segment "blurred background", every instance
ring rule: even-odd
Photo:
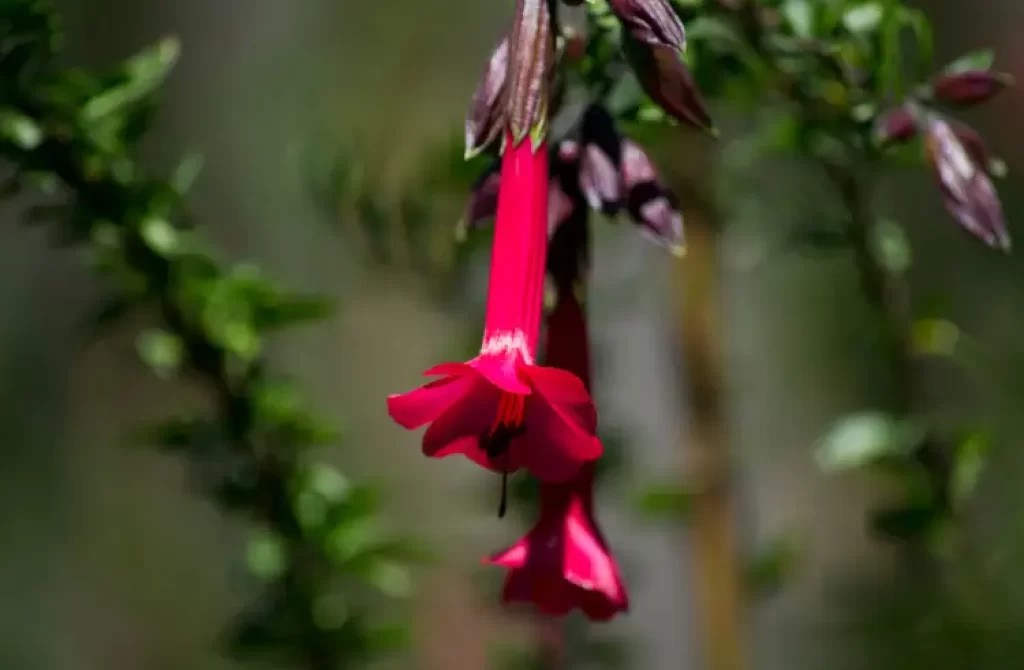
[[[703,536],[681,523],[646,521],[632,500],[649,481],[682,481],[693,463],[683,337],[690,330],[685,296],[715,313],[716,324],[704,343],[723,361],[725,438],[732,460],[733,523],[741,562],[782,541],[796,553],[776,589],[745,597],[741,626],[751,667],[759,670],[857,668],[1024,668],[1024,527],[1019,436],[1024,434],[1024,348],[1018,323],[1024,315],[1021,257],[993,255],[951,223],[924,168],[896,170],[882,183],[877,205],[906,223],[913,246],[913,293],[961,327],[970,343],[970,366],[930,366],[923,395],[947,416],[985,424],[994,445],[975,500],[964,513],[972,557],[946,570],[956,602],[915,587],[919,575],[867,531],[867,512],[892,496],[885,483],[865,475],[826,476],[815,463],[815,446],[838,416],[879,408],[893,382],[882,352],[866,333],[874,316],[846,253],[778,253],[779,231],[829,214],[818,181],[799,165],[757,164],[743,151],[748,122],[723,116],[724,138],[715,146],[683,129],[665,135],[651,150],[683,199],[694,242],[689,259],[675,260],[622,224],[598,223],[590,311],[597,353],[596,396],[604,425],[621,438],[624,466],[601,498],[603,528],[631,583],[631,613],[594,631],[624,644],[622,667],[655,670],[702,668],[703,601],[695,595],[717,578],[695,562]],[[426,177],[449,170],[449,152],[480,70],[511,10],[510,2],[199,0],[60,0],[73,59],[87,65],[109,64],[170,33],[179,36],[184,48],[146,157],[161,169],[193,147],[207,159],[191,205],[211,237],[229,258],[250,258],[286,285],[336,296],[342,308],[330,323],[280,339],[272,356],[302,383],[317,407],[345,428],[345,445],[325,457],[383,486],[389,514],[403,529],[423,535],[440,560],[418,572],[411,652],[387,667],[472,670],[492,667],[493,647],[526,639],[522,624],[498,611],[493,574],[480,569],[478,558],[517,539],[523,528],[493,519],[497,485],[469,464],[424,460],[416,438],[389,422],[383,398],[418,383],[420,371],[437,361],[462,358],[477,342],[487,254],[455,255],[453,229],[465,194]],[[198,670],[237,667],[216,654],[216,639],[247,591],[241,529],[189,491],[177,460],[129,445],[131,427],[190,400],[189,391],[159,382],[136,359],[133,323],[90,343],[80,325],[100,291],[74,254],[52,251],[39,231],[7,225],[0,253],[0,431],[6,442],[0,477],[0,667],[16,670]],[[1003,70],[1024,75],[1024,5],[1015,0],[918,2],[936,22],[939,61],[979,46],[994,46]],[[373,213],[373,203],[324,199],[320,188],[339,155],[351,160],[348,179],[384,203],[431,202],[421,252],[412,252],[402,229],[384,229],[389,254],[356,223]],[[1024,106],[1019,88],[970,118],[1011,168],[1001,189],[1012,235],[1021,217],[1019,118]],[[695,266],[713,283],[694,287]]]

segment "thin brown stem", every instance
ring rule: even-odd
[[[704,216],[690,216],[687,260],[682,264],[684,289],[682,310],[687,400],[689,404],[689,447],[694,468],[692,475],[697,485],[689,527],[692,540],[694,574],[692,581],[702,622],[699,632],[705,667],[709,670],[741,670],[749,666],[745,618],[743,574],[735,533],[735,513],[729,474],[731,469],[728,451],[724,401],[724,364],[719,348],[723,340],[720,325],[720,303],[716,289],[719,281],[717,234]]]

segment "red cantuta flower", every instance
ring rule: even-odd
[[[573,481],[565,484],[541,484],[540,518],[531,531],[511,547],[484,562],[509,569],[501,597],[506,604],[518,602],[532,603],[542,614],[561,617],[577,607],[591,620],[605,621],[628,608],[628,596],[616,563],[595,520],[593,505],[594,463],[587,463]],[[589,352],[583,311],[571,290],[563,290],[549,319],[547,360],[549,364],[563,366],[576,372],[589,384]]]
[[[541,317],[548,234],[548,154],[545,142],[534,150],[529,140],[517,142],[507,133],[501,173],[483,341],[479,355],[466,363],[445,363],[426,371],[425,375],[442,377],[416,390],[388,398],[389,413],[397,423],[411,430],[430,423],[423,439],[424,454],[436,458],[460,453],[486,468],[507,474],[524,467],[543,481],[564,482],[575,477],[583,463],[598,458],[603,448],[595,435],[597,415],[592,400],[582,381],[572,373],[535,364]]]

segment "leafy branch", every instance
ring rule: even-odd
[[[938,193],[956,223],[992,248],[1009,249],[1009,235],[992,179],[1004,176],[1005,167],[974,130],[954,118],[950,112],[986,103],[1012,82],[1012,76],[992,71],[994,56],[988,49],[967,54],[939,69],[934,63],[932,30],[926,15],[898,0],[679,0],[674,3],[687,24],[693,75],[705,92],[769,112],[756,140],[760,153],[794,155],[817,166],[833,192],[844,226],[838,231],[820,223],[800,236],[799,244],[820,244],[849,251],[866,299],[878,308],[896,390],[887,411],[842,418],[823,442],[819,457],[825,467],[866,467],[903,476],[906,502],[873,513],[873,526],[884,536],[932,551],[977,483],[987,448],[983,433],[944,436],[924,418],[917,380],[920,356],[953,354],[937,340],[936,323],[959,333],[947,320],[921,319],[915,314],[907,273],[912,263],[910,243],[901,225],[871,209],[872,182],[888,161],[927,163],[939,187]],[[622,107],[633,120],[646,121],[642,96]],[[589,5],[599,10],[604,3],[596,0]]]
[[[151,311],[161,324],[141,334],[137,342],[142,359],[162,378],[188,377],[206,389],[208,410],[175,417],[145,430],[145,440],[187,460],[199,488],[223,509],[249,521],[252,528],[248,551],[249,566],[262,585],[257,598],[231,629],[230,650],[241,655],[260,654],[313,670],[352,667],[400,644],[403,630],[374,622],[370,612],[379,595],[403,596],[410,586],[405,562],[411,550],[382,526],[371,488],[350,484],[340,473],[309,458],[310,448],[335,443],[337,436],[306,408],[296,388],[271,376],[262,350],[266,337],[281,329],[321,320],[330,306],[319,298],[291,294],[268,281],[251,265],[223,266],[205,247],[181,208],[189,185],[196,175],[196,162],[187,159],[169,179],[150,177],[135,156],[157,106],[157,92],[177,57],[178,43],[167,39],[125,61],[113,73],[99,74],[60,66],[60,32],[54,15],[39,2],[16,0],[0,8],[0,148],[7,197],[30,189],[43,197],[27,210],[26,220],[51,226],[59,243],[80,248],[114,293],[97,317],[104,324],[135,310]]]

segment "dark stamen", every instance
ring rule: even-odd
[[[508,459],[509,461],[508,451],[506,450],[505,455],[503,472],[502,473],[501,494],[498,512],[498,518],[500,519],[505,516],[507,509],[507,491],[508,469]]]
[[[510,462],[510,443],[514,439],[525,434],[525,425],[521,424],[511,427],[504,424],[500,424],[493,429],[487,431],[479,437],[479,446],[487,455],[492,462],[496,461],[499,457],[504,456],[503,462],[501,496],[498,513],[499,518],[503,518],[507,510],[507,484]]]

